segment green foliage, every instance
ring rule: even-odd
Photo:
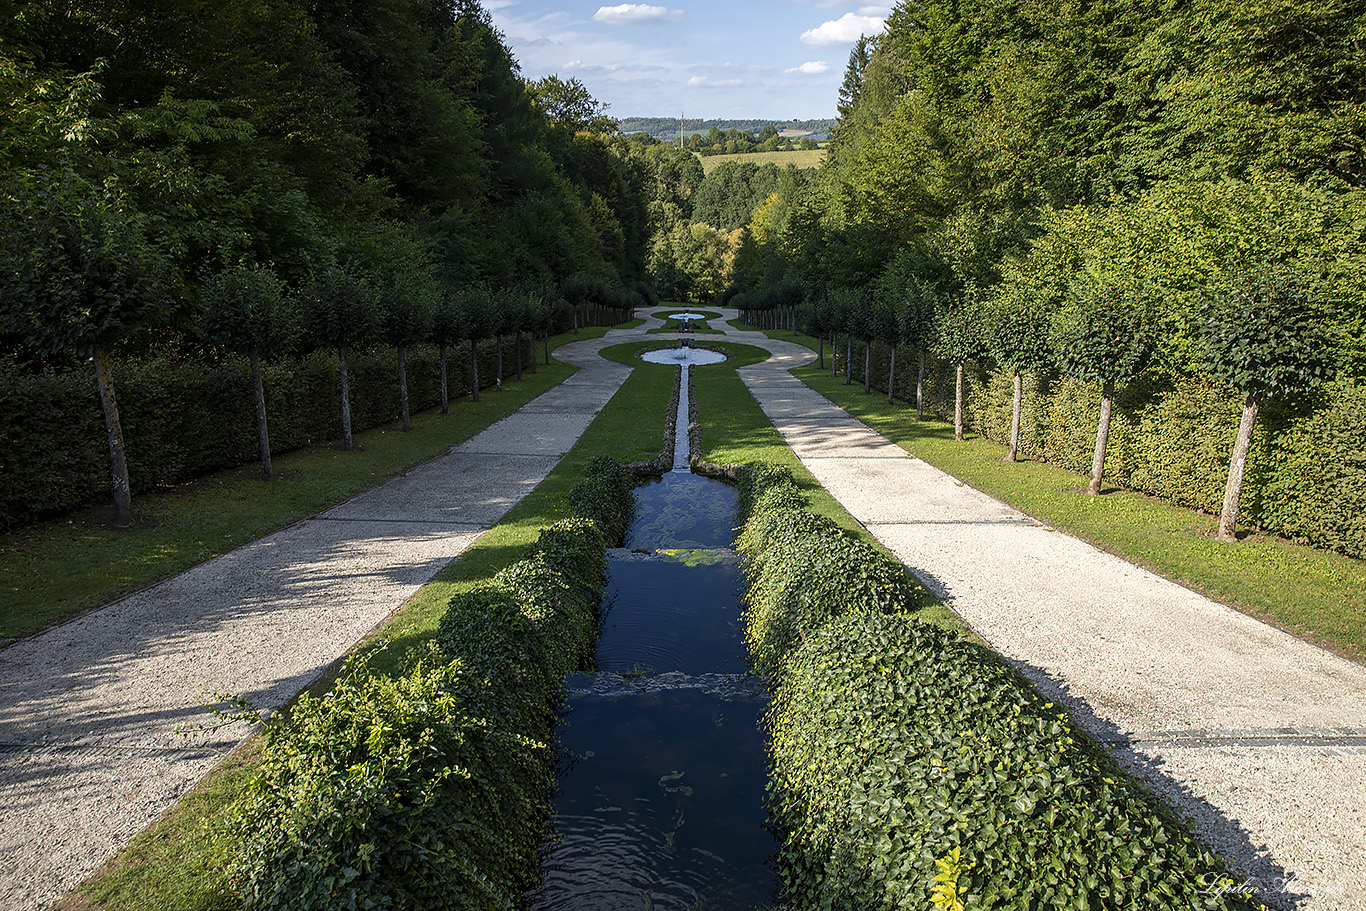
[[[1147,364],[1154,351],[1154,335],[1150,310],[1143,290],[1084,275],[1072,283],[1064,306],[1054,315],[1050,339],[1060,367],[1068,374],[1088,382],[1121,384],[1136,377]]]
[[[836,617],[864,613],[910,613],[916,609],[923,590],[899,562],[871,548],[856,535],[795,505],[803,500],[790,474],[779,469],[750,467],[742,479],[741,511],[746,518],[735,547],[746,558],[745,633],[753,669],[765,675],[781,674],[783,660],[796,642]]]
[[[296,341],[299,328],[297,309],[279,277],[269,268],[258,264],[238,263],[210,276],[201,286],[198,324],[207,342],[233,353],[273,357],[289,351]]]
[[[529,861],[526,839],[537,832],[532,811],[548,783],[543,743],[532,741],[490,719],[469,715],[465,705],[466,673],[458,662],[442,664],[431,654],[397,677],[374,675],[354,666],[324,697],[303,696],[285,718],[266,725],[264,760],[240,803],[236,825],[245,846],[239,868],[248,908],[301,910],[313,909],[445,906],[458,895],[463,908],[511,909]]]
[[[1260,399],[1304,391],[1328,379],[1336,359],[1334,340],[1326,308],[1316,299],[1303,274],[1262,264],[1231,269],[1211,292],[1211,299],[1200,311],[1200,321],[1209,373],[1245,395],[1253,395]]]
[[[943,302],[935,310],[930,339],[930,350],[939,358],[955,366],[965,364],[982,356],[986,347],[986,340],[979,315],[982,307],[980,291],[970,287],[966,292]]]
[[[610,457],[598,456],[590,460],[583,470],[584,478],[571,492],[568,499],[569,508],[574,515],[593,521],[605,540],[616,543],[623,540],[634,512],[634,500],[631,480],[625,467]]]
[[[99,185],[70,172],[21,172],[7,174],[0,186],[0,330],[38,353],[89,356],[96,348],[106,348],[168,317],[175,309],[176,301],[165,257],[150,243],[148,221],[116,183]]]
[[[381,328],[377,294],[373,284],[343,269],[332,267],[315,271],[302,288],[299,295],[305,341],[313,347],[327,349],[363,346],[375,342]]]
[[[563,679],[590,655],[596,632],[596,608],[606,576],[606,541],[595,518],[578,516],[547,527],[524,556],[483,583],[452,598],[436,632],[435,643],[393,677],[354,665],[323,698],[304,696],[285,718],[267,723],[264,760],[238,810],[236,827],[245,847],[239,867],[249,908],[275,909],[447,907],[514,910],[535,874],[554,773],[547,747],[563,692]],[[630,496],[629,478],[620,464],[595,458],[571,501],[595,508]]]
[[[1149,792],[1109,760],[1067,717],[982,647],[909,617],[869,612],[836,620],[810,633],[786,662],[784,680],[767,713],[772,762],[771,809],[783,840],[779,863],[789,898],[800,908],[905,908],[933,901],[937,907],[1028,908],[1047,907],[1201,909],[1256,907],[1234,885],[1220,861],[1186,832]]]

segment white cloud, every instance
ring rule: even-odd
[[[784,75],[818,75],[823,74],[829,71],[830,67],[828,63],[824,61],[808,61],[797,67],[784,70]]]
[[[839,19],[828,21],[817,27],[802,33],[800,39],[803,43],[817,47],[850,44],[857,41],[862,35],[873,35],[881,33],[885,26],[885,16],[856,13],[847,13]]]
[[[715,80],[708,77],[699,75],[691,77],[687,83],[689,87],[736,87],[744,84],[743,80],[737,79]]]
[[[592,20],[613,25],[648,24],[679,21],[683,16],[683,10],[672,10],[665,7],[642,4],[619,4],[621,5],[600,7],[594,15]]]

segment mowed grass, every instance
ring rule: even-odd
[[[262,481],[257,464],[245,465],[178,486],[134,497],[135,528],[119,531],[108,526],[113,507],[95,507],[0,536],[0,644],[33,633],[87,609],[100,606],[336,504],[449,450],[564,380],[577,369],[554,360],[534,374],[525,369],[523,382],[505,379],[503,390],[481,389],[480,402],[453,399],[449,416],[435,409],[413,415],[411,432],[402,433],[397,422],[355,435],[353,452],[341,451],[338,444],[321,445],[274,457],[277,480]],[[602,335],[607,329],[595,328],[552,338],[554,345]]]
[[[848,386],[814,364],[794,371],[805,383],[922,460],[1041,521],[1224,603],[1355,661],[1366,661],[1366,562],[1299,544],[1271,535],[1246,534],[1236,545],[1214,540],[1218,520],[1140,493],[1110,488],[1099,496],[1088,496],[1085,477],[1055,466],[1029,461],[1003,463],[1005,447],[974,434],[961,443],[954,442],[952,424],[937,420],[914,421],[914,409],[903,402],[888,406],[885,393],[863,394],[861,381]],[[774,332],[770,336],[817,347],[815,338]]]
[[[401,608],[352,653],[376,672],[393,671],[405,649],[425,643],[434,633],[450,598],[519,558],[543,528],[565,515],[565,499],[589,459],[605,454],[626,462],[654,459],[662,446],[665,412],[675,384],[675,367],[642,363],[635,355],[650,344],[631,343],[610,347],[603,352],[608,359],[635,367],[629,379],[552,473],[497,524]],[[230,830],[233,805],[248,784],[260,761],[261,740],[253,738],[212,772],[164,818],[140,834],[93,877],[58,903],[55,911],[239,911],[243,906],[229,874],[240,843]],[[717,463],[774,462],[790,468],[811,500],[813,510],[877,544],[808,474],[780,438],[734,370],[768,358],[766,350],[726,342],[734,357],[724,364],[698,368],[692,373],[700,407],[704,458]],[[921,613],[929,621],[966,630],[956,616],[940,605],[929,605]],[[331,684],[334,673],[310,689],[321,693]]]
[[[727,161],[741,161],[760,165],[772,163],[782,168],[790,164],[800,169],[819,169],[827,150],[823,149],[743,153],[703,156],[699,157],[703,165],[704,175],[709,173]]]

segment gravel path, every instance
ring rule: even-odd
[[[1266,901],[1313,910],[1366,911],[1366,671],[1037,523],[909,456],[786,373],[814,357],[806,348],[728,329],[726,337],[773,350],[773,360],[740,370],[761,405],[818,481],[997,648],[1148,781],[1238,868],[1259,879]],[[0,909],[32,911],[54,900],[156,818],[250,732],[244,724],[188,737],[177,732],[209,721],[210,692],[244,694],[260,707],[276,708],[303,688],[468,546],[546,475],[630,372],[596,356],[604,346],[643,338],[647,326],[561,347],[556,357],[583,367],[573,378],[449,453],[346,503],[129,597],[0,651]]]
[[[793,378],[786,368],[813,360],[810,350],[777,341],[775,360],[739,370],[754,395],[807,468],[836,499],[1044,692],[1066,705],[1075,717],[1195,825],[1202,838],[1255,881],[1264,902],[1307,909],[1366,909],[1366,667],[1344,660],[1033,520],[916,459]]]
[[[240,722],[212,733],[181,734],[214,720],[206,705],[219,703],[211,693],[240,694],[267,711],[285,703],[391,614],[542,480],[621,385],[631,369],[597,357],[600,347],[639,337],[647,326],[561,347],[556,356],[583,368],[568,380],[445,455],[339,505],[96,611],[0,650],[0,909],[28,911],[46,907],[156,819],[252,731]]]

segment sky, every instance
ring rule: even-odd
[[[642,3],[609,4],[571,0],[485,0],[484,4],[520,64],[524,78],[537,79],[551,74],[580,80],[613,117],[647,116],[698,119],[834,119],[839,92],[850,51],[861,34],[879,34],[892,7],[840,0],[675,0],[666,4]]]

